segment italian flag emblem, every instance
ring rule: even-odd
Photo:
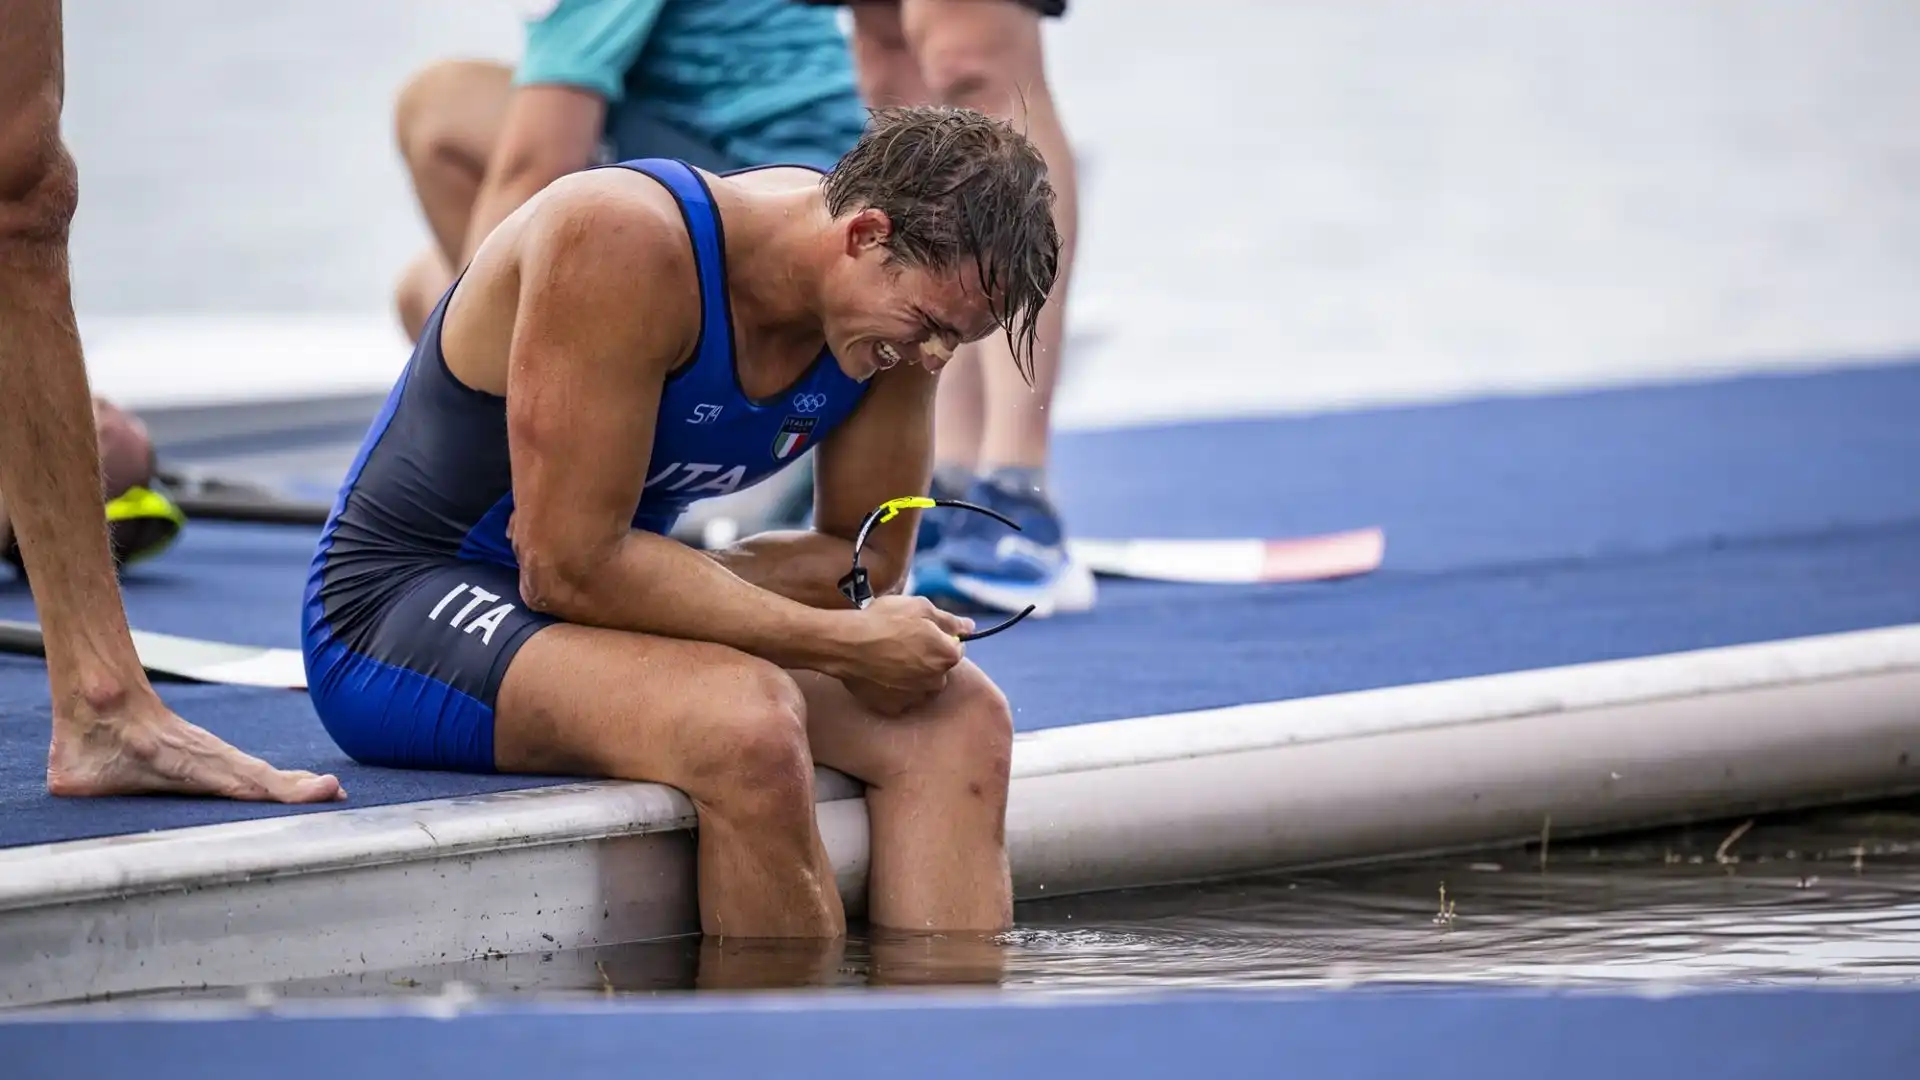
[[[785,460],[801,451],[806,444],[817,423],[817,417],[791,415],[786,417],[773,442],[773,456],[778,460]]]

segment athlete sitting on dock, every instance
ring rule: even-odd
[[[856,610],[838,592],[862,518],[881,502],[928,489],[936,375],[957,347],[1001,331],[1026,350],[1055,275],[1060,245],[1044,160],[1009,124],[966,109],[923,108],[880,111],[831,173],[780,166],[717,176],[658,159],[592,169],[558,180],[502,222],[429,317],[411,361],[351,467],[313,561],[304,616],[310,695],[339,746],[363,762],[399,767],[578,775],[662,782],[686,792],[698,809],[700,909],[707,933],[749,937],[839,937],[846,922],[813,811],[815,761],[865,780],[871,837],[870,922],[919,930],[996,930],[1012,919],[1003,823],[1012,737],[1008,703],[955,640],[972,624],[898,591],[912,553],[916,511],[876,529],[864,557],[880,599]],[[665,536],[687,504],[759,483],[811,447],[817,452],[815,528],[756,536],[707,554]]]

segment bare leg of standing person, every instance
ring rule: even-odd
[[[1027,5],[1010,2],[951,3],[946,0],[903,0],[898,15],[902,39],[914,56],[931,99],[1009,120],[1032,140],[1045,158],[1057,199],[1054,212],[1062,239],[1059,273],[1037,330],[1030,382],[1018,368],[1004,340],[996,336],[966,347],[971,361],[984,388],[979,447],[974,467],[982,473],[1007,466],[1041,472],[1048,463],[1051,432],[1051,406],[1060,368],[1066,298],[1078,229],[1078,189],[1074,159],[1046,78],[1039,15]]]
[[[512,95],[512,69],[491,61],[452,60],[435,63],[416,74],[401,91],[395,107],[395,139],[407,167],[417,201],[434,240],[407,265],[396,288],[396,307],[409,341],[416,340],[430,312],[451,283],[460,264],[469,226]]]
[[[915,106],[933,100],[922,74],[919,61],[907,44],[897,6],[858,4],[853,7],[856,32],[850,40],[862,97],[871,107]],[[952,488],[938,493],[953,498],[962,496],[980,458],[986,403],[977,345],[967,345],[943,371],[938,393],[935,432],[935,462]]]
[[[0,202],[0,490],[19,541],[42,626],[54,703],[47,785],[54,794],[74,796],[168,792],[309,803],[345,797],[335,777],[276,770],[178,717],[153,692],[134,649],[108,547],[102,500],[103,479],[91,397],[71,297],[67,235],[77,203],[77,172],[58,130],[65,88],[60,0],[0,0]]]
[[[1076,165],[1046,76],[1041,27],[1042,15],[1059,7],[1039,0],[901,0],[897,3],[852,3],[853,43],[863,94],[874,106],[917,100],[967,108],[1006,120],[1027,135],[1045,158],[1056,197],[1054,213],[1062,241],[1054,289],[1038,321],[1030,369],[1021,371],[1005,341],[996,336],[961,348],[941,374],[936,427],[934,495],[980,502],[1016,521],[1023,532],[1010,545],[1003,526],[984,516],[930,510],[922,520],[914,590],[943,600],[962,599],[1011,611],[1032,603],[1049,612],[1085,611],[1094,605],[1097,589],[1091,570],[1070,557],[1065,529],[1048,484],[1054,395],[1060,375],[1066,303],[1079,225]]]

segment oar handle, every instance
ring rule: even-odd
[[[4,653],[45,658],[45,636],[37,625],[0,619],[0,653]]]
[[[229,522],[319,526],[325,524],[331,510],[329,504],[292,501],[270,501],[245,498],[226,498],[209,495],[175,494],[171,500],[190,519]]]
[[[245,480],[162,466],[155,469],[155,477],[170,500],[188,517],[205,520],[250,523],[301,525],[324,525],[331,511],[330,503],[292,500],[264,485]]]
[[[44,633],[37,624],[0,619],[0,654],[20,655],[44,659],[46,655]],[[143,658],[142,665],[149,678],[156,681],[181,682],[196,682],[200,681],[184,674],[157,668],[146,663]]]

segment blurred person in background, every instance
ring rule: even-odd
[[[131,637],[102,512],[103,497],[151,470],[151,448],[136,421],[92,396],[72,298],[69,238],[79,199],[79,172],[60,132],[66,85],[62,11],[59,0],[7,0],[0,35],[0,389],[0,492],[6,497],[10,547],[17,543],[19,566],[28,579],[41,628],[51,693],[51,734],[46,773],[48,791],[61,797],[174,793],[281,802],[326,802],[346,797],[335,777],[272,768],[174,713],[151,686]]]
[[[1067,293],[1078,222],[1075,163],[1045,75],[1041,19],[1064,17],[1066,0],[796,0],[800,5],[850,8],[853,50],[862,94],[872,106],[936,103],[966,107],[1011,121],[1039,147],[1049,168],[1063,244],[1057,284],[1041,318],[1031,371],[1020,370],[1004,342],[992,339],[963,349],[942,374],[938,403],[934,495],[989,505],[1022,526],[1017,534],[982,515],[936,508],[923,515],[912,589],[943,603],[1014,611],[1035,603],[1038,615],[1091,609],[1096,593],[1092,572],[1069,556],[1064,523],[1049,495],[1047,480],[1053,395],[1059,378]]]
[[[396,137],[434,242],[405,268],[397,289],[396,304],[409,340],[415,342],[429,313],[487,235],[534,194],[564,175],[595,165],[642,158],[677,158],[712,173],[783,163],[830,169],[859,138],[866,120],[845,36],[833,13],[777,0],[530,0],[519,66],[476,60],[446,60],[418,72],[399,94],[395,112]],[[741,516],[746,532],[798,524],[811,504],[809,461],[763,491],[717,501],[707,514]]]
[[[187,521],[156,477],[157,467],[155,449],[144,423],[134,414],[96,395],[92,400],[92,420],[96,436],[111,555],[117,568],[155,557],[171,546]],[[23,553],[13,529],[4,494],[0,492],[0,555],[24,578],[27,572]]]
[[[435,243],[407,266],[396,299],[410,339],[481,241],[529,197],[563,175],[597,164],[648,157],[673,157],[714,172],[785,162],[830,168],[858,138],[866,121],[844,35],[831,15],[776,0],[533,0],[518,67],[477,60],[445,60],[420,71],[404,86],[396,105],[396,137]]]

